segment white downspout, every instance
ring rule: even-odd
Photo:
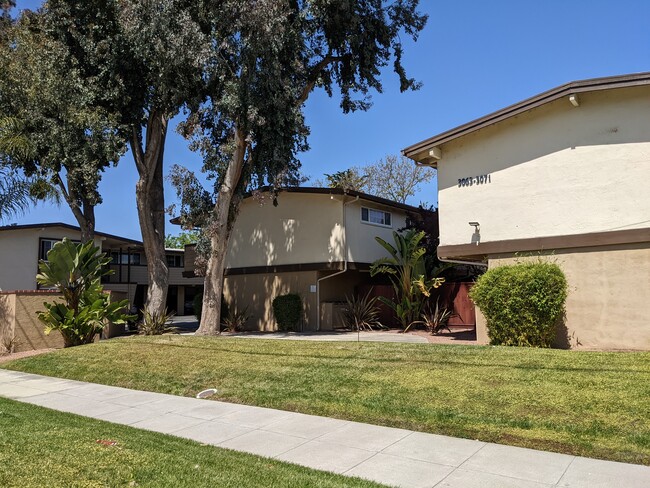
[[[346,206],[359,200],[359,196],[357,195],[356,199],[346,202],[343,199],[342,208],[342,230],[345,255],[344,258],[344,268],[340,271],[317,279],[317,325],[316,330],[320,331],[321,322],[320,293],[320,287],[321,281],[343,274],[348,271],[348,254],[347,239],[346,216]]]

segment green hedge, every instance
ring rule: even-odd
[[[287,294],[278,296],[274,299],[272,305],[275,318],[278,325],[278,329],[282,331],[297,331],[302,316],[303,308],[302,300],[300,296],[296,294]]]
[[[488,334],[491,344],[496,345],[551,347],[556,337],[558,325],[564,314],[567,291],[567,283],[563,272],[557,264],[547,262],[535,261],[497,267],[489,270],[479,278],[469,294],[471,298],[481,310],[487,321]]]

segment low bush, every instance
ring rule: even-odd
[[[557,327],[564,314],[567,291],[567,283],[563,272],[557,264],[539,261],[535,261],[497,267],[489,270],[479,278],[469,294],[471,298],[481,310],[487,321],[488,335],[492,345],[501,345],[543,347],[551,347],[557,332]]]
[[[278,325],[278,329],[282,331],[297,331],[301,318],[302,318],[303,306],[301,297],[296,294],[288,294],[278,296],[274,299],[272,305],[275,318]]]

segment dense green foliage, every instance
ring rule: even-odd
[[[47,22],[43,14],[26,11],[6,32],[8,42],[0,43],[0,119],[14,121],[0,128],[0,159],[43,183],[47,182],[51,191],[55,188],[69,205],[82,230],[82,240],[91,240],[95,224],[94,207],[102,202],[98,187],[102,172],[110,166],[116,164],[125,149],[125,140],[119,133],[117,117],[102,105],[103,94],[96,90],[95,84],[84,81],[78,64],[65,45],[47,34]],[[15,142],[2,145],[2,140]]]
[[[361,173],[359,169],[354,167],[331,174],[325,174],[326,180],[327,181],[325,185],[330,188],[337,188],[347,190],[351,190],[363,192],[367,185],[367,175]]]
[[[194,298],[192,303],[194,314],[199,322],[201,319],[202,310],[203,294],[201,293],[197,293]]]
[[[280,409],[552,451],[650,465],[650,403],[650,352],[596,352],[490,346],[475,346],[263,340],[170,336],[162,338],[140,336],[63,350],[7,363],[4,367],[29,372],[193,397],[204,389],[219,385],[219,394],[213,399]]]
[[[428,277],[425,262],[426,249],[420,243],[425,237],[425,232],[409,229],[402,233],[393,231],[394,246],[379,237],[375,237],[376,241],[388,252],[389,256],[378,260],[373,263],[370,270],[371,277],[382,273],[388,275],[392,283],[397,299],[393,300],[383,297],[378,297],[381,301],[393,309],[404,331],[408,330],[412,325],[420,321],[422,309],[425,299],[430,296],[431,288],[438,288],[444,282],[444,278]]]
[[[173,249],[184,249],[185,245],[196,244],[199,238],[199,234],[200,234],[198,230],[194,230],[190,231],[184,231],[180,233],[176,237],[170,234],[166,236],[165,241],[165,247]]]
[[[485,316],[491,344],[517,346],[550,347],[556,339],[558,326],[563,317],[567,291],[567,283],[563,272],[557,264],[539,261],[523,262],[512,265],[500,266],[489,270],[479,278],[469,294]]]
[[[252,455],[200,444],[189,440],[52,410],[7,399],[0,398],[0,486],[7,488],[76,487],[103,487],[248,488],[292,488],[296,487],[339,488],[356,487],[377,488],[381,485],[367,481],[315,470]]]
[[[278,329],[282,331],[297,331],[302,318],[303,306],[302,298],[296,294],[288,294],[275,297],[272,303],[272,305],[274,316],[278,325]]]
[[[45,331],[48,335],[53,329],[61,332],[66,347],[90,343],[108,322],[124,325],[129,317],[124,312],[128,307],[128,300],[112,303],[109,295],[104,293],[100,281],[101,277],[112,272],[105,267],[111,260],[94,246],[92,242],[76,244],[66,238],[55,244],[47,255],[47,261],[39,262],[39,273],[36,278],[40,285],[53,288],[63,295],[64,302],[44,303],[46,311],[38,312],[38,317],[46,326]]]

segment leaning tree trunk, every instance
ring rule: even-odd
[[[56,180],[56,185],[66,201],[74,216],[80,228],[81,242],[86,243],[94,240],[95,230],[95,205],[91,203],[87,198],[79,197],[75,189],[71,187],[68,178],[68,185],[64,184],[61,176],[57,174],[55,178]]]
[[[163,160],[164,149],[167,127],[167,118],[159,112],[154,110],[149,116],[146,131],[146,141],[144,151],[142,145],[141,128],[134,128],[130,142],[139,175],[139,179],[136,185],[136,200],[144,250],[147,262],[148,278],[148,290],[145,308],[149,313],[159,315],[165,313],[168,287],[168,270],[165,252],[165,218],[164,195]]]
[[[221,313],[221,298],[223,290],[226,255],[234,217],[237,212],[237,208],[233,208],[233,203],[237,203],[235,196],[235,192],[240,182],[245,161],[246,147],[245,138],[241,131],[235,130],[235,151],[219,190],[215,207],[213,211],[213,223],[210,229],[211,237],[211,249],[205,276],[202,311],[200,326],[196,333],[198,335],[216,335],[220,333]]]

